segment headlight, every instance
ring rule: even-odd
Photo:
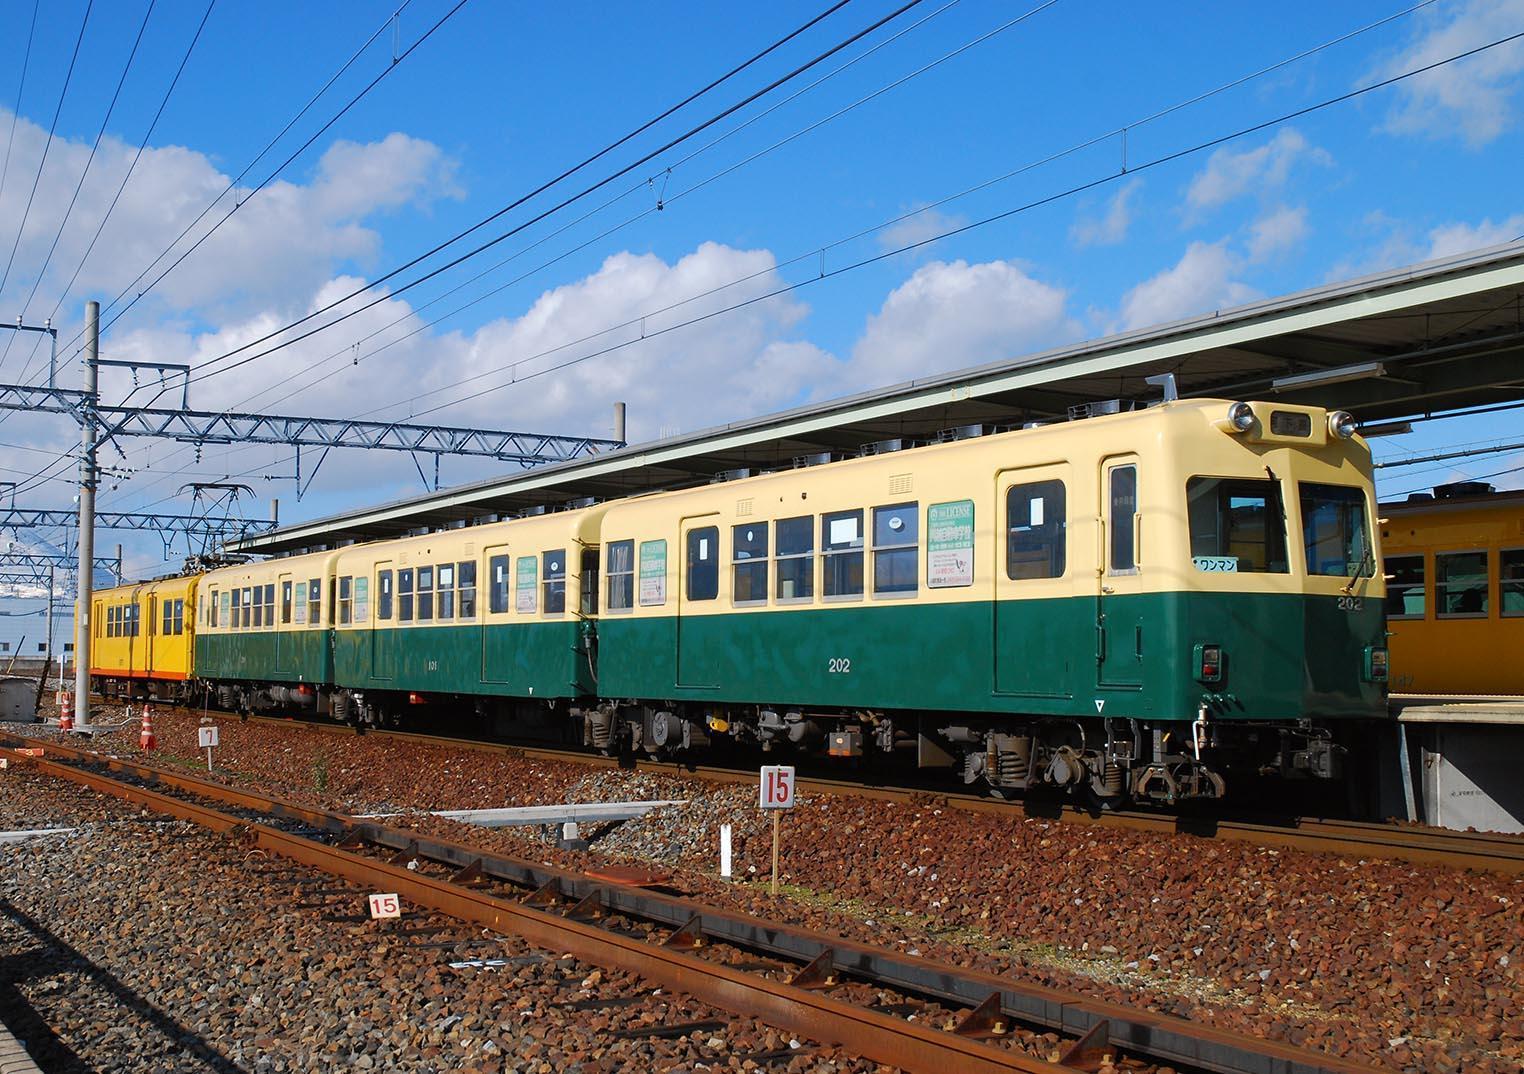
[[[1254,424],[1254,414],[1251,404],[1244,402],[1237,402],[1230,405],[1227,416],[1228,425],[1231,431],[1238,432],[1248,432]]]
[[[1328,426],[1331,434],[1340,439],[1351,439],[1358,429],[1358,422],[1352,414],[1344,411],[1336,411],[1328,414]]]

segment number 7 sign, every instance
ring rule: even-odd
[[[763,809],[790,809],[794,804],[795,780],[795,769],[791,766],[763,766],[760,771],[759,807]]]

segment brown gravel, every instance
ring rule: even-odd
[[[1216,1024],[1251,1031],[1401,1070],[1509,1072],[1524,1069],[1524,879],[1109,829],[1097,829],[940,807],[934,798],[912,805],[850,795],[804,799],[785,823],[787,912],[820,928]],[[592,857],[656,861],[676,869],[683,884],[710,900],[776,917],[781,911],[755,883],[767,877],[770,847],[752,789],[367,736],[345,736],[219,717],[223,744],[216,762],[226,776],[345,810],[476,808],[573,800],[672,797],[691,801],[621,827],[594,843]],[[576,866],[589,856],[555,850],[529,828],[485,832],[430,819],[431,828],[485,846]],[[164,713],[156,724],[163,754],[195,764],[194,717]],[[717,828],[723,822],[734,824],[738,884],[717,881]],[[136,731],[119,749],[135,753]]]

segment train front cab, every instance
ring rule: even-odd
[[[184,700],[193,668],[195,577],[176,577],[95,591],[91,604],[90,675],[93,689],[104,695],[131,699]]]

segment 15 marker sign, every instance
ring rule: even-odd
[[[763,766],[760,770],[759,806],[763,809],[788,809],[794,806],[795,780],[795,769],[791,766]]]
[[[383,893],[381,894],[370,894],[369,901],[370,915],[372,919],[400,918],[401,914],[400,896],[395,893]]]

